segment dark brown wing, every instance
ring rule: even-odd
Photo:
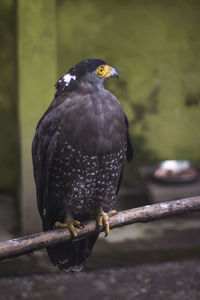
[[[48,186],[48,174],[49,169],[55,149],[56,149],[58,136],[57,128],[59,124],[59,119],[57,115],[54,111],[50,111],[45,114],[38,124],[32,145],[32,154],[34,175],[36,186],[37,198],[38,208],[41,218],[43,218],[46,198]]]
[[[43,223],[43,229],[48,230],[53,228],[54,218],[49,211],[49,207],[53,205],[50,201],[49,192],[48,194],[50,169],[54,153],[58,146],[58,138],[59,134],[58,129],[62,118],[59,114],[59,110],[55,108],[47,111],[40,121],[37,127],[35,136],[32,145],[32,151],[34,175],[36,185],[38,209]],[[47,251],[50,259],[56,265],[58,265],[59,269],[70,270],[74,270],[76,271],[81,270],[86,259],[90,254],[98,236],[98,232],[84,238],[73,241],[64,242],[52,247],[47,247]]]
[[[127,161],[130,162],[132,161],[133,157],[133,148],[132,143],[130,137],[128,128],[129,128],[128,120],[125,114],[126,133],[127,141]]]
[[[132,143],[130,137],[128,128],[129,128],[128,120],[125,114],[126,133],[126,137],[127,147],[127,152],[126,157],[128,162],[131,162],[133,158],[133,148]],[[120,188],[123,176],[123,169],[122,169],[117,186],[117,194]]]

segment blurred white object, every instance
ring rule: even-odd
[[[159,166],[161,169],[178,172],[184,171],[190,168],[191,166],[191,165],[188,161],[182,160],[167,160],[162,162],[161,162]]]
[[[189,161],[181,160],[166,160],[157,165],[153,172],[153,177],[159,180],[167,182],[181,183],[182,182],[190,182],[197,179],[198,175],[198,173],[196,169],[192,165]]]

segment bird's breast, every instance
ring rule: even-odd
[[[124,114],[120,104],[111,93],[104,93],[102,96],[99,92],[81,97],[74,98],[73,103],[72,100],[65,105],[65,115],[62,121],[62,126],[61,139],[68,140],[74,146],[86,150],[87,153],[108,153],[117,150],[125,141],[125,127]]]

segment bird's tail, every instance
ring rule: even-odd
[[[70,271],[80,271],[83,269],[84,263],[87,258],[90,254],[95,243],[98,237],[98,233],[89,236],[78,239],[74,239],[70,241],[64,242],[54,246],[51,246],[47,247],[47,252],[49,257],[54,264],[58,266],[59,269],[67,272]]]

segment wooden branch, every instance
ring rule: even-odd
[[[119,212],[109,220],[110,228],[111,229],[134,223],[142,222],[143,223],[153,221],[164,218],[197,211],[200,211],[200,195],[199,197],[195,197],[156,204],[146,206]],[[58,229],[50,231],[43,232],[15,239],[0,243],[0,260],[11,258],[30,253],[36,250],[43,248],[50,245],[54,245],[61,242],[66,241],[71,239],[71,235],[68,229]],[[82,229],[77,229],[78,238],[88,235],[96,231],[96,221],[91,221],[83,224],[86,226]],[[103,227],[99,230],[103,232]]]

